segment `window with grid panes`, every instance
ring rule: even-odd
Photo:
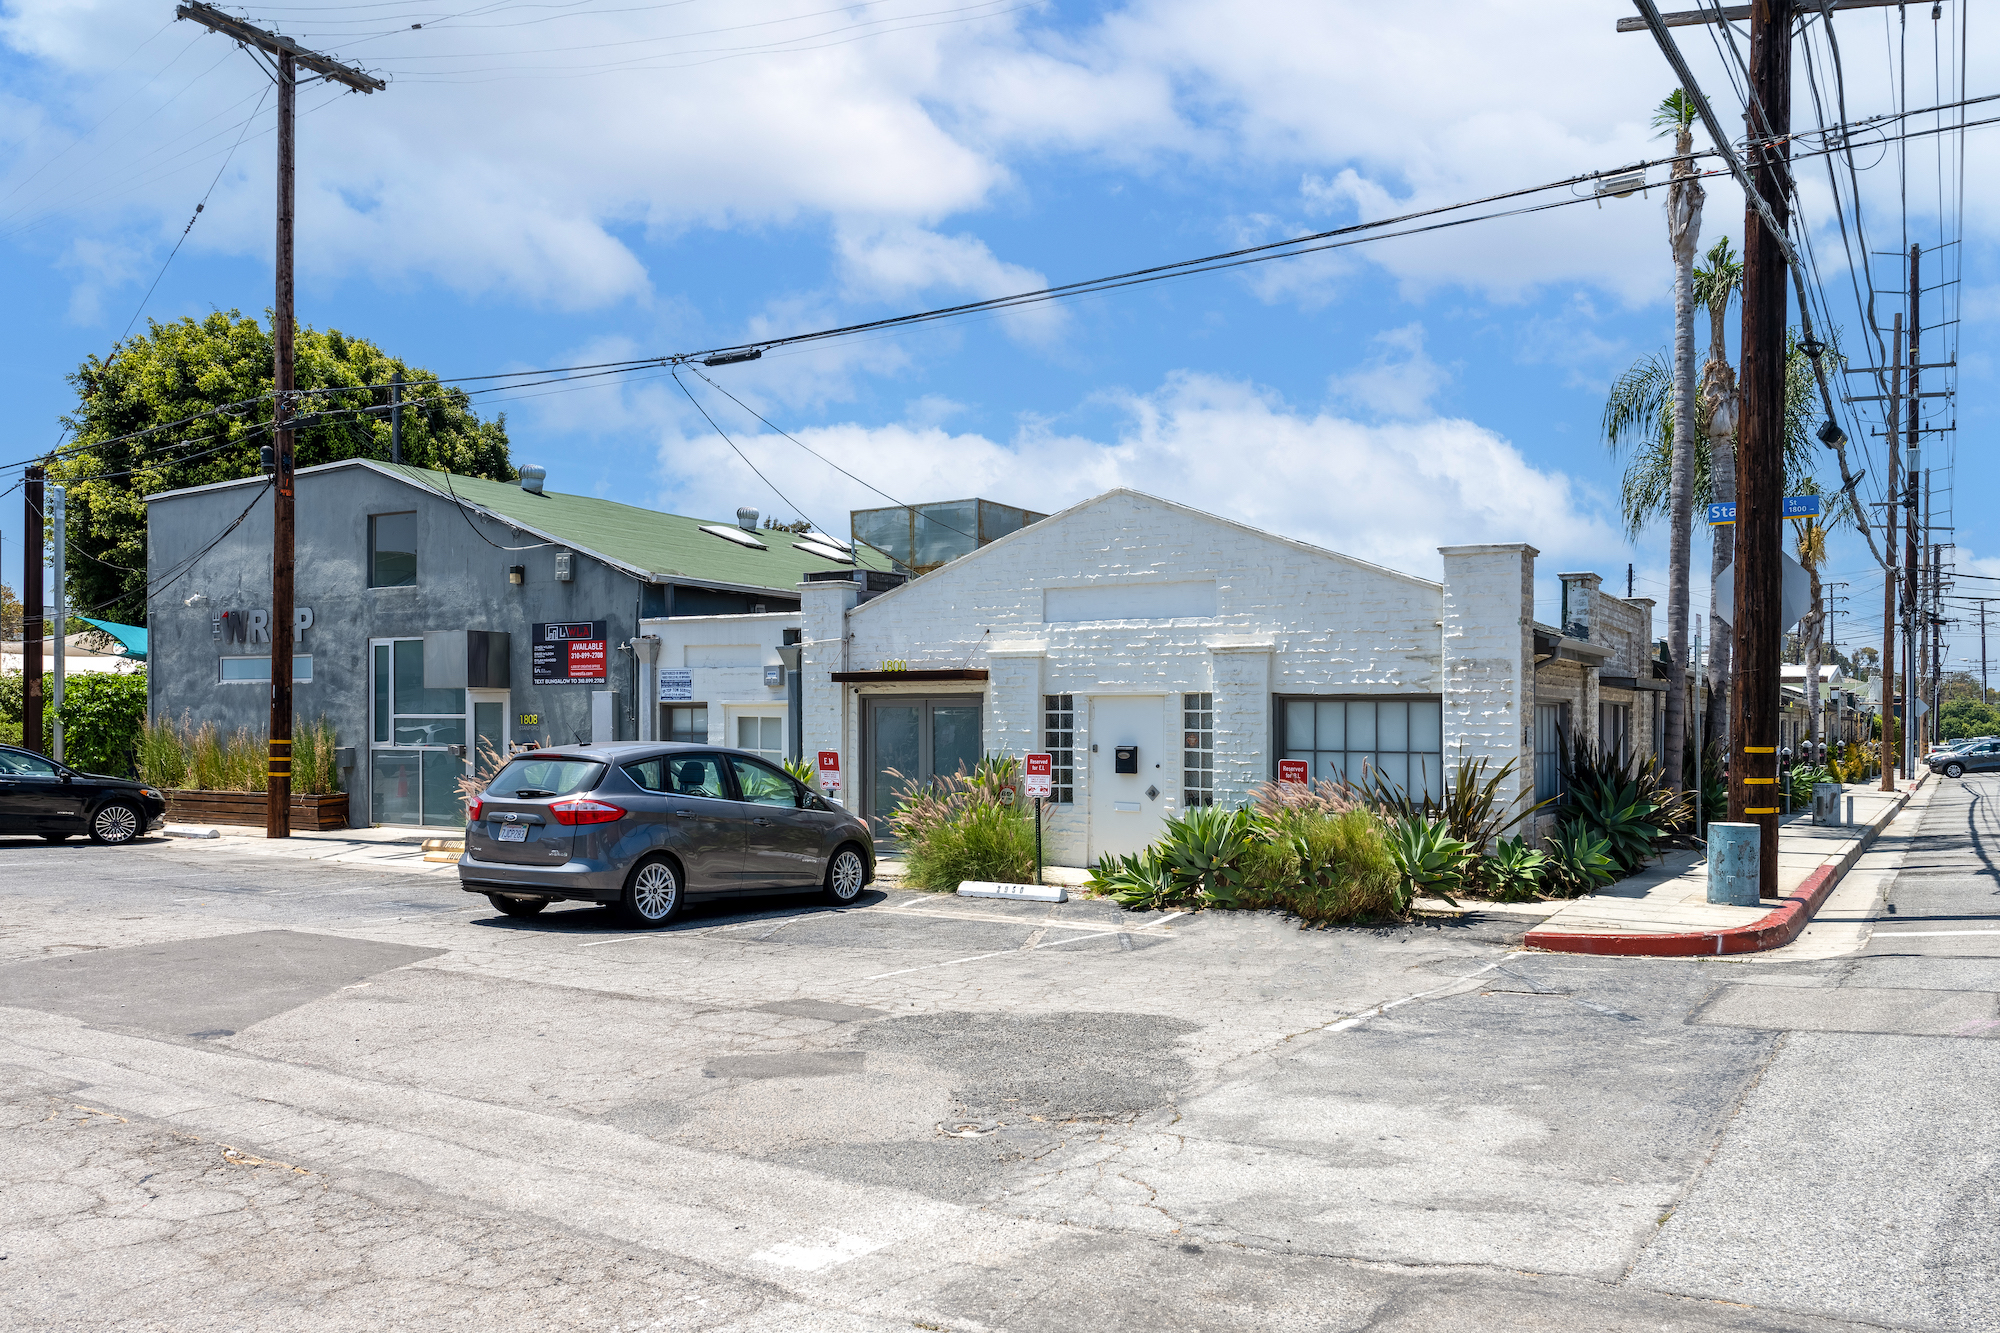
[[[1308,760],[1310,778],[1372,786],[1378,779],[1410,795],[1442,799],[1441,701],[1326,697],[1288,699],[1283,704],[1285,746],[1281,758]]]
[[[1214,718],[1212,693],[1188,693],[1183,695],[1183,766],[1184,808],[1212,805],[1214,800]]]
[[[1044,748],[1051,757],[1052,784],[1050,800],[1054,803],[1074,803],[1074,738],[1075,714],[1072,694],[1045,695],[1045,729]]]

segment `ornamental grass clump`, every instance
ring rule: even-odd
[[[220,791],[263,791],[267,789],[267,743],[246,726],[227,733],[211,721],[196,725],[185,714],[177,724],[172,718],[144,723],[138,738],[136,753],[140,776],[149,783],[166,789]],[[334,725],[324,715],[294,730],[292,791],[297,794],[330,794],[342,791],[335,753],[337,741]]]
[[[982,759],[972,772],[939,778],[928,784],[913,782],[892,768],[890,776],[904,784],[888,823],[904,851],[907,881],[911,886],[951,893],[966,879],[1020,883],[1031,880],[1036,872],[1034,831],[1025,802],[1003,803],[1002,788],[1018,786],[1018,760],[996,755]]]
[[[1265,836],[1251,847],[1244,861],[1244,883],[1237,906],[1278,908],[1314,924],[1375,920],[1399,915],[1399,876],[1382,820],[1366,809],[1350,808],[1333,813],[1309,809],[1293,809],[1265,817]]]

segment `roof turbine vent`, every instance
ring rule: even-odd
[[[539,465],[525,464],[519,468],[519,484],[524,491],[535,494],[542,494],[547,469]]]
[[[737,525],[745,531],[756,532],[759,516],[759,511],[752,507],[744,506],[736,510]]]

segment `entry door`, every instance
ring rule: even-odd
[[[468,691],[472,740],[467,757],[471,773],[483,783],[491,779],[505,763],[509,752],[509,691]]]
[[[1096,696],[1091,699],[1088,806],[1090,818],[1090,851],[1093,859],[1138,852],[1161,836],[1174,784],[1179,781],[1179,752],[1167,746],[1166,699],[1162,696]],[[1136,773],[1116,772],[1119,747],[1136,747]]]
[[[937,778],[974,770],[981,758],[981,696],[946,696],[935,698],[883,698],[866,700],[865,728],[868,786],[865,805],[875,837],[890,837],[888,817],[895,809],[899,794],[911,783],[926,784]]]

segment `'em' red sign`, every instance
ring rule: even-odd
[[[1052,756],[1047,753],[1031,753],[1024,756],[1025,793],[1031,799],[1046,799],[1052,795]]]
[[[1309,765],[1307,761],[1299,760],[1280,760],[1279,765],[1279,782],[1303,785],[1309,781]]]
[[[818,772],[823,790],[831,792],[841,788],[839,752],[831,750],[818,751]]]

